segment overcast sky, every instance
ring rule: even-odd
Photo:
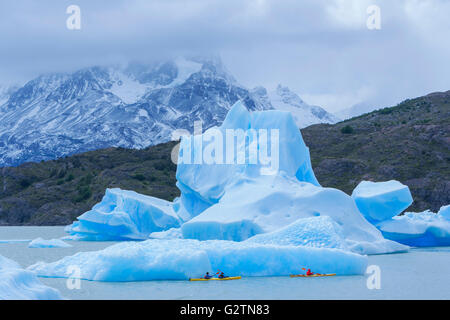
[[[446,0],[333,0],[117,0],[111,1],[1,0],[0,8],[0,83],[23,82],[43,72],[70,71],[86,66],[135,60],[145,60],[178,55],[219,53],[227,67],[237,80],[249,88],[259,85],[272,88],[281,83],[296,91],[306,102],[319,105],[333,112],[363,101],[378,106],[391,106],[403,100],[436,91],[450,90],[450,1]],[[81,8],[81,30],[68,30],[66,8],[73,3]],[[369,30],[366,25],[368,5],[377,4],[381,10],[381,30]]]

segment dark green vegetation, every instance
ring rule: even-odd
[[[310,149],[313,167],[318,179],[323,186],[338,188],[350,194],[355,186],[362,180],[382,181],[396,179],[409,186],[415,201],[408,210],[417,211],[428,209],[437,210],[442,205],[450,203],[450,90],[445,93],[436,93],[420,98],[408,100],[395,107],[382,109],[333,125],[315,125],[301,130],[305,141]],[[44,225],[67,224],[101,200],[106,188],[117,187],[169,200],[180,194],[174,183],[176,167],[170,160],[170,153],[175,144],[171,142],[141,150],[131,150],[119,148],[111,148],[89,152],[57,160],[37,163],[27,163],[17,167],[0,168],[0,225]]]

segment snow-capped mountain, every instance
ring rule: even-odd
[[[194,121],[202,120],[204,130],[212,126],[220,125],[231,106],[241,99],[250,111],[276,108],[292,111],[301,128],[312,123],[334,121],[322,108],[307,106],[297,95],[282,87],[277,88],[276,93],[268,96],[264,88],[249,90],[237,82],[225,68],[218,58],[180,58],[163,62],[151,64],[131,63],[124,66],[94,67],[87,68],[71,73],[57,73],[42,75],[30,81],[20,88],[2,95],[4,102],[0,106],[0,166],[14,166],[25,162],[53,159],[72,154],[109,147],[142,148],[171,140],[171,134],[174,129],[186,129],[192,132]]]
[[[52,159],[71,154],[113,146],[132,148],[141,148],[170,140],[172,130],[179,128],[192,130],[194,121],[202,120],[204,129],[221,123],[231,105],[242,99],[250,110],[263,110],[271,107],[260,104],[247,89],[236,82],[217,59],[181,59],[150,65],[133,63],[123,67],[95,67],[83,69],[73,73],[57,73],[40,76],[30,81],[7,97],[7,101],[0,106],[0,166],[16,165],[28,161],[39,161],[45,159]]]
[[[318,123],[335,123],[341,120],[339,118],[320,107],[310,105],[304,102],[297,94],[293,92],[287,87],[280,85],[278,85],[276,89],[268,92],[264,87],[257,87],[252,90],[253,95],[263,104],[270,104],[275,109],[292,112],[291,113],[300,129]]]

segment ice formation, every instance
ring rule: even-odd
[[[446,206],[441,207],[438,213],[442,218],[450,221],[450,205],[446,205]]]
[[[256,235],[244,241],[250,243],[296,246],[303,246],[321,248],[334,248],[346,250],[349,249],[344,237],[342,227],[338,225],[335,221],[328,216],[319,216],[307,218],[299,219],[285,227],[283,227],[275,231]]]
[[[371,254],[400,251],[405,251],[405,247],[389,240],[385,240],[377,229],[365,220],[358,210],[352,198],[337,189],[318,187],[312,184],[298,181],[294,178],[280,175],[262,176],[252,179],[248,178],[244,181],[240,181],[230,187],[220,201],[189,221],[183,224],[181,228],[184,238],[189,238],[202,240],[217,239],[240,241],[247,239],[255,235],[275,231],[292,223],[299,219],[320,216],[327,216],[334,220],[341,228],[343,237],[348,246],[352,251],[364,254]],[[320,224],[321,220],[311,222]]]
[[[180,220],[174,212],[173,207],[171,202],[125,190],[116,189],[107,189],[102,201],[96,205],[89,211],[80,216],[76,222],[66,228],[67,232],[79,240],[95,240],[99,241],[114,240],[140,240],[147,239],[149,235],[153,232],[163,231],[180,225]]]
[[[309,152],[290,113],[276,110],[249,113],[239,101],[232,108],[221,126],[211,128],[202,134],[183,136],[181,140],[176,177],[181,196],[170,202],[118,189],[108,189],[102,201],[80,217],[67,231],[75,238],[93,240],[140,240],[149,238],[179,238],[180,234],[186,239],[243,241],[259,234],[271,233],[293,224],[287,232],[297,233],[301,239],[308,242],[307,235],[302,235],[302,231],[317,229],[320,233],[314,243],[328,244],[332,247],[338,245],[328,241],[340,238],[339,248],[347,248],[355,253],[369,254],[404,251],[407,247],[392,241],[384,239],[380,231],[371,224],[361,215],[353,198],[336,189],[320,187],[312,169]],[[391,203],[397,193],[393,192],[394,196],[383,194],[378,201],[391,206],[396,210],[397,205]],[[295,224],[296,220],[321,216],[324,219],[313,219]],[[403,197],[398,200],[403,207]],[[302,229],[307,223],[309,229]],[[270,240],[276,242],[280,237]]]
[[[154,232],[149,235],[149,238],[154,239],[182,239],[183,237],[180,228],[172,228],[166,231]]]
[[[441,208],[438,214],[432,212],[428,210],[420,213],[407,212],[403,215],[394,217],[392,219],[383,221],[376,225],[382,232],[386,238],[411,246],[417,247],[440,246],[450,246],[450,232],[449,205]]]
[[[437,214],[428,210],[420,213],[408,212],[400,216],[398,215],[412,203],[412,197],[408,187],[394,180],[385,182],[376,182],[362,181],[355,189],[352,194],[360,212],[365,216],[367,220],[376,226],[382,233],[385,238],[392,240],[405,245],[417,247],[440,246],[446,246],[450,245],[450,205],[441,208]]]
[[[237,102],[229,112],[222,125],[208,130],[202,135],[182,136],[176,177],[178,187],[181,191],[178,214],[187,220],[198,215],[209,207],[217,203],[224,194],[227,186],[250,177],[261,176],[261,174],[273,174],[277,172],[284,172],[300,181],[304,181],[319,186],[311,165],[309,151],[302,138],[301,134],[290,113],[275,110],[249,113],[241,103]]]
[[[29,300],[33,299],[48,300],[58,300],[63,298],[58,291],[52,288],[46,286],[41,283],[33,272],[22,269],[17,263],[0,255],[0,300]]]
[[[71,247],[73,246],[59,239],[54,239],[46,240],[42,238],[36,238],[29,243],[28,247],[31,248],[66,248]]]
[[[52,263],[39,262],[27,268],[43,277],[67,277],[66,268],[74,265],[79,266],[81,270],[80,278],[89,280],[106,281],[133,281],[156,280],[185,280],[192,277],[201,277],[207,271],[215,274],[219,269],[228,275],[255,276],[284,276],[295,273],[301,273],[304,267],[310,268],[316,272],[323,273],[336,273],[340,275],[364,274],[367,266],[367,257],[347,251],[331,248],[316,248],[301,246],[286,246],[218,240],[203,241],[182,239],[166,240],[156,240],[152,239],[140,242],[124,242],[116,244],[99,251],[89,252],[81,252]]]
[[[398,181],[392,180],[391,181],[381,182],[361,181],[353,191],[352,195],[360,212],[361,212],[368,221],[374,223],[386,220],[398,215],[404,210],[412,204],[413,200],[409,188]]]

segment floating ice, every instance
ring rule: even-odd
[[[41,283],[33,272],[22,269],[17,263],[0,255],[0,300],[28,300],[32,299],[49,300],[57,300],[62,298],[59,292],[52,288],[46,286]]]
[[[171,202],[152,197],[139,194],[133,191],[123,190],[116,188],[114,189],[107,189],[102,201],[96,205],[89,211],[80,216],[77,221],[70,226],[66,228],[67,232],[75,236],[74,239],[83,240],[142,240],[147,239],[150,233],[160,231],[166,230],[173,227],[179,227],[180,220],[173,210]]]
[[[411,246],[417,247],[440,246],[450,246],[450,220],[447,218],[448,206],[442,207],[438,214],[436,214],[428,210],[420,213],[407,212],[401,216],[397,216],[391,219],[379,223],[377,226],[386,238]]]
[[[402,251],[408,249],[397,243],[384,239],[379,231],[360,214],[352,198],[337,189],[319,187],[306,182],[300,182],[295,178],[281,175],[261,176],[254,179],[248,178],[243,181],[239,181],[227,188],[225,194],[216,205],[212,206],[191,220],[183,224],[181,228],[184,238],[204,240],[217,239],[240,241],[247,239],[257,234],[273,232],[294,222],[299,219],[320,216],[327,216],[334,220],[342,231],[342,235],[351,250],[363,254],[371,254]],[[322,220],[309,220],[310,225],[317,223],[317,229],[321,228]],[[298,236],[302,237],[299,230]],[[299,225],[303,224],[299,220]]]
[[[30,248],[66,248],[71,247],[73,246],[59,239],[54,239],[46,240],[44,239],[39,237],[31,241],[28,246]]]
[[[202,240],[225,240],[242,241],[259,234],[274,232],[301,219],[327,215],[339,227],[342,240],[340,248],[345,247],[356,253],[369,254],[403,251],[408,247],[383,238],[382,234],[362,216],[352,198],[340,190],[320,187],[312,169],[309,152],[290,113],[275,110],[249,113],[239,101],[232,108],[221,126],[208,129],[205,133],[181,137],[176,177],[181,196],[172,202],[157,199],[118,189],[107,190],[102,202],[81,216],[68,230],[75,239],[112,240],[159,238],[180,238],[180,229],[183,238]],[[303,241],[311,235],[313,228],[317,228],[318,232],[316,244],[323,240],[322,247],[338,245],[329,241],[337,236],[322,229],[325,218],[308,221],[310,229],[293,230],[306,222],[299,222],[292,231]],[[172,228],[177,231],[164,232]]]
[[[95,252],[81,252],[52,263],[39,262],[27,268],[40,275],[47,277],[67,277],[66,271],[69,266],[80,266],[82,279],[102,281],[133,281],[156,280],[186,280],[192,277],[201,277],[206,271],[214,273],[220,270],[229,275],[254,276],[284,276],[294,273],[301,273],[301,268],[307,267],[319,273],[335,273],[342,275],[364,274],[367,264],[367,257],[338,249],[326,248],[316,248],[297,246],[288,246],[266,245],[254,243],[225,241],[202,241],[181,239],[175,240],[156,240],[153,239],[141,242],[123,242]]]
[[[397,181],[391,180],[392,181],[380,182],[362,181],[353,191],[352,195],[360,212],[371,222],[375,223],[389,219],[399,214],[408,207],[410,206],[413,200],[408,186],[404,185]]]
[[[246,242],[264,244],[282,245],[303,246],[321,248],[336,248],[346,250],[348,250],[348,246],[345,241],[342,228],[334,220],[327,216],[319,216],[300,219],[285,227],[269,233],[258,234],[246,240]]]

